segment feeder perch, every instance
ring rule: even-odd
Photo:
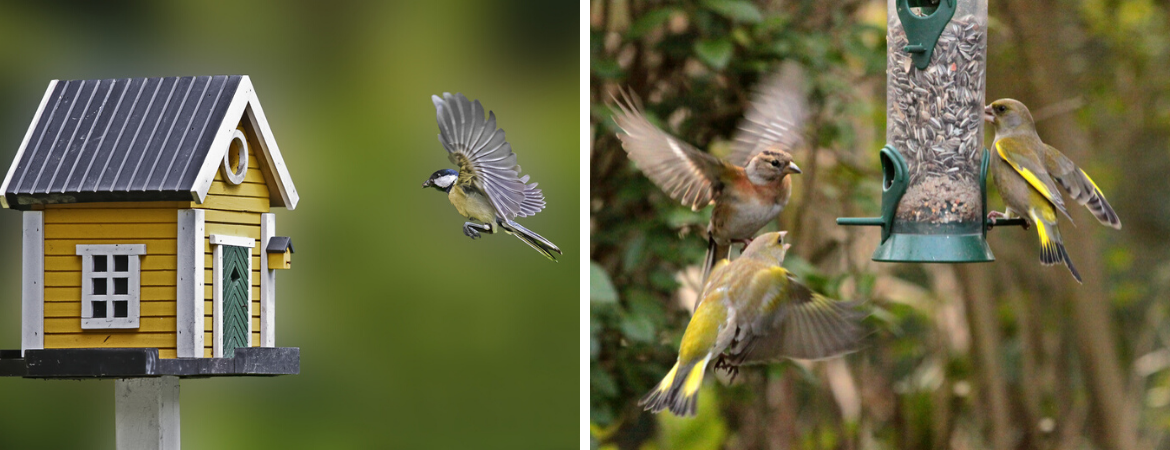
[[[882,227],[881,241],[873,256],[874,261],[957,263],[994,261],[986,239],[986,176],[989,155],[983,146],[986,52],[987,0],[888,0],[887,92],[887,142],[880,154],[883,175],[882,216],[873,218],[838,218],[839,225]],[[1023,222],[1000,220],[998,227]]]

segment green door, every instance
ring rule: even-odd
[[[248,346],[248,325],[249,317],[248,310],[249,266],[247,248],[224,245],[222,249],[222,329],[223,357],[234,357],[234,349]]]

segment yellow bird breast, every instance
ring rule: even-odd
[[[495,215],[493,209],[489,200],[480,192],[473,190],[469,193],[462,187],[457,184],[450,189],[449,196],[449,200],[459,213],[466,218],[483,223],[493,223]]]

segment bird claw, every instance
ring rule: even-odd
[[[739,372],[738,366],[731,363],[726,359],[725,355],[720,354],[717,359],[714,365],[714,370],[722,370],[730,376],[729,384],[733,383]]]
[[[481,235],[479,231],[469,223],[465,223],[463,227],[464,234],[474,240],[480,237]]]

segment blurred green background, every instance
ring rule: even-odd
[[[302,199],[296,211],[277,210],[279,234],[293,236],[297,247],[296,268],[278,277],[277,345],[302,348],[301,375],[270,378],[191,380],[182,382],[182,439],[185,448],[575,448],[579,441],[578,295],[579,289],[579,16],[576,2],[512,1],[455,1],[401,2],[52,2],[0,4],[0,159],[7,168],[50,79],[225,74],[250,74]],[[549,204],[543,213],[520,221],[559,245],[565,256],[553,264],[511,236],[500,235],[472,241],[461,234],[462,220],[441,193],[419,187],[434,170],[450,166],[439,143],[431,94],[461,91],[495,112],[524,169],[543,189]],[[0,379],[0,449],[114,448],[113,382]],[[0,349],[20,347],[20,213],[0,210]]]

